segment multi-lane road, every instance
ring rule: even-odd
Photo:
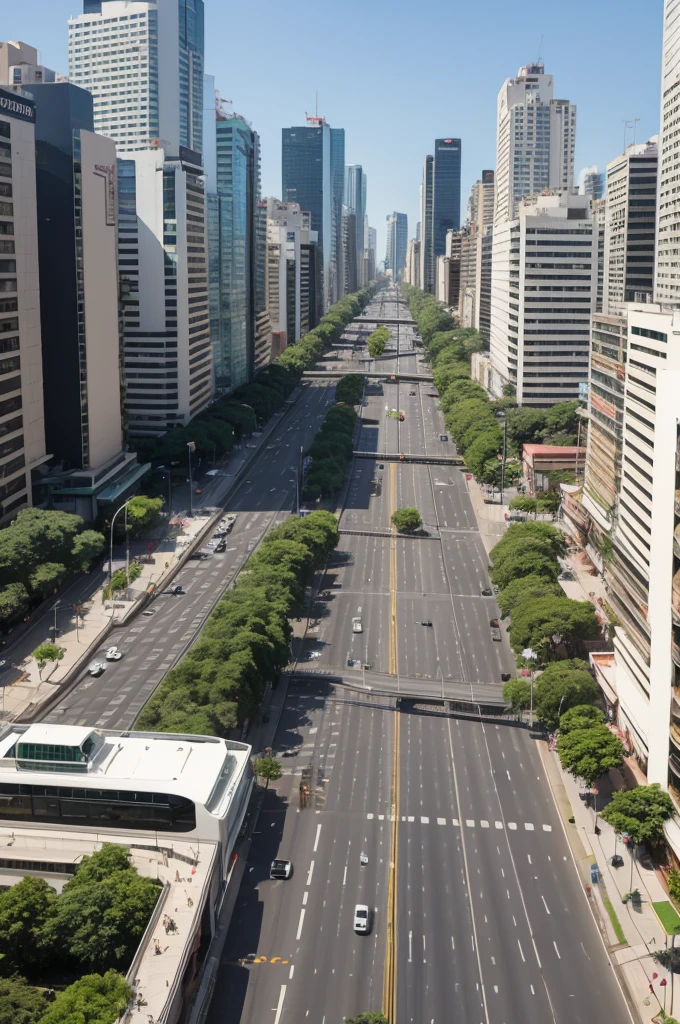
[[[487,563],[461,471],[401,463],[380,463],[380,456],[354,463],[341,519],[341,543],[321,585],[317,629],[303,645],[321,656],[306,662],[317,675],[294,675],[274,744],[285,774],[268,792],[227,942],[211,1009],[210,1024],[338,1024],[361,1011],[387,1009],[390,1024],[588,1024],[600,1018],[626,1022],[630,1018],[589,910],[544,773],[536,736],[502,719],[446,715],[438,708],[335,683],[349,658],[371,666],[365,678],[392,679],[392,688],[439,680],[500,689],[500,673],[512,664],[508,648],[491,640],[488,619],[498,613],[493,598],[480,594],[488,586]],[[360,449],[379,452],[451,450],[429,385],[388,384],[363,407]],[[389,535],[390,512],[409,503],[420,508],[429,537],[399,540]],[[419,365],[412,326],[403,326],[385,365],[385,375]],[[356,903],[367,903],[375,913],[370,936],[353,933],[353,911]],[[292,858],[295,871],[289,882],[268,880],[269,863],[275,855]],[[385,317],[409,316],[393,292],[380,311]],[[311,798],[300,802],[300,782],[310,784]],[[363,633],[352,633],[351,619],[361,616]],[[406,413],[402,424],[388,414],[393,407]],[[254,953],[258,963],[239,962]]]

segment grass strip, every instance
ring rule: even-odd
[[[603,902],[618,940],[622,944],[627,945],[627,941],[620,922],[609,897],[604,892],[602,895]]]
[[[676,934],[680,928],[680,917],[669,901],[659,901],[651,904],[665,931],[669,935]]]

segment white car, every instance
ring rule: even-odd
[[[123,652],[114,645],[106,650],[105,655],[107,661],[116,661],[121,660],[123,656]]]
[[[286,880],[290,878],[292,873],[292,864],[290,861],[282,859],[276,859],[271,863],[270,872],[270,879],[279,880]]]
[[[362,633],[363,631],[361,617],[354,617],[352,620],[352,633]]]
[[[88,667],[88,672],[91,676],[96,677],[100,675],[105,671],[106,667],[105,663],[98,661],[93,661]]]
[[[371,911],[367,905],[359,904],[355,906],[354,917],[354,929],[356,933],[363,934],[369,934],[371,925]]]

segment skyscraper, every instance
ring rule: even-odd
[[[201,153],[202,146],[204,39],[203,0],[85,0],[84,13],[69,19],[69,77],[72,82],[89,90],[94,96],[95,131],[114,139],[119,154],[160,146],[177,156],[181,145]]]
[[[205,220],[205,196],[202,161],[203,131],[203,0],[87,0],[84,13],[69,20],[69,80],[93,93],[95,130],[115,141],[118,156],[119,260],[123,309],[126,391],[126,405],[131,434],[160,434],[173,425],[186,423],[211,400],[213,391]]]
[[[546,74],[542,62],[520,68],[515,79],[506,79],[498,95],[497,114],[497,157],[495,211],[494,222],[498,224],[516,218],[519,200],[549,188],[570,187],[573,183],[573,175],[576,117],[576,107],[567,101],[553,99],[553,77]]]
[[[605,195],[605,174],[597,171],[597,166],[586,171],[583,177],[583,193],[588,196],[591,200],[599,200]]]
[[[324,309],[328,309],[338,298],[342,289],[339,278],[342,261],[342,211],[344,187],[344,129],[332,129],[323,117],[307,117],[306,125],[282,129],[282,197],[284,202],[297,202],[302,211],[311,213],[311,230],[317,232],[322,253]]]
[[[461,139],[444,138],[435,140],[432,173],[432,243],[434,260],[446,254],[446,237],[448,230],[458,231],[460,227],[461,175]]]
[[[434,293],[435,285],[435,265],[432,216],[433,212],[433,167],[434,159],[432,155],[427,155],[424,160],[423,169],[423,176],[420,193],[421,233],[420,266],[420,286],[423,291]]]
[[[345,167],[345,181],[344,202],[348,213],[353,213],[356,218],[356,251],[359,255],[367,245],[367,239],[365,239],[366,189],[367,179],[360,164]]]
[[[259,137],[242,116],[236,114],[226,115],[218,111],[216,121],[216,181],[219,206],[219,335],[212,338],[215,378],[216,387],[233,389],[247,382],[253,373],[256,327],[256,286],[258,251],[258,226],[260,191],[260,164]]]
[[[468,203],[468,212],[465,232],[461,240],[461,266],[459,316],[462,327],[480,329],[480,319],[482,315],[482,274],[483,240],[487,233],[493,231],[494,191],[494,182],[495,176],[493,170],[483,170],[481,177],[472,187]],[[485,319],[488,324],[489,315],[487,310]]]
[[[385,262],[385,271],[391,270],[394,281],[401,279],[406,265],[406,257],[408,241],[408,223],[406,214],[395,212],[387,217],[387,240]]]

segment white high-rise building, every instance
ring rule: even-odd
[[[520,68],[516,78],[506,80],[498,95],[497,116],[497,160],[494,222],[499,224],[516,217],[519,201],[549,188],[569,187],[573,184],[576,117],[576,107],[568,101],[553,99],[553,76],[545,74],[544,64],[537,63]]]
[[[517,219],[503,222],[494,228],[493,250],[490,348],[494,391],[500,398],[505,384],[514,385],[518,404],[544,407],[579,396],[579,385],[588,381],[589,367],[590,319],[594,308],[597,280],[596,240],[594,236],[588,198],[572,188],[555,190],[521,201]]]
[[[203,125],[203,0],[95,0],[87,4],[89,12],[69,18],[69,79],[75,84],[87,89],[94,95],[94,130],[115,140],[119,154],[160,146],[177,157],[180,145],[201,153]]]
[[[314,274],[314,264],[318,233],[311,230],[311,215],[301,210],[299,204],[291,202],[286,203],[274,198],[266,198],[267,229],[267,261],[266,284],[267,306],[271,319],[272,331],[279,336],[282,346],[296,342],[312,328],[314,320],[314,310],[311,302],[314,291],[314,282],[310,278],[310,272]]]

